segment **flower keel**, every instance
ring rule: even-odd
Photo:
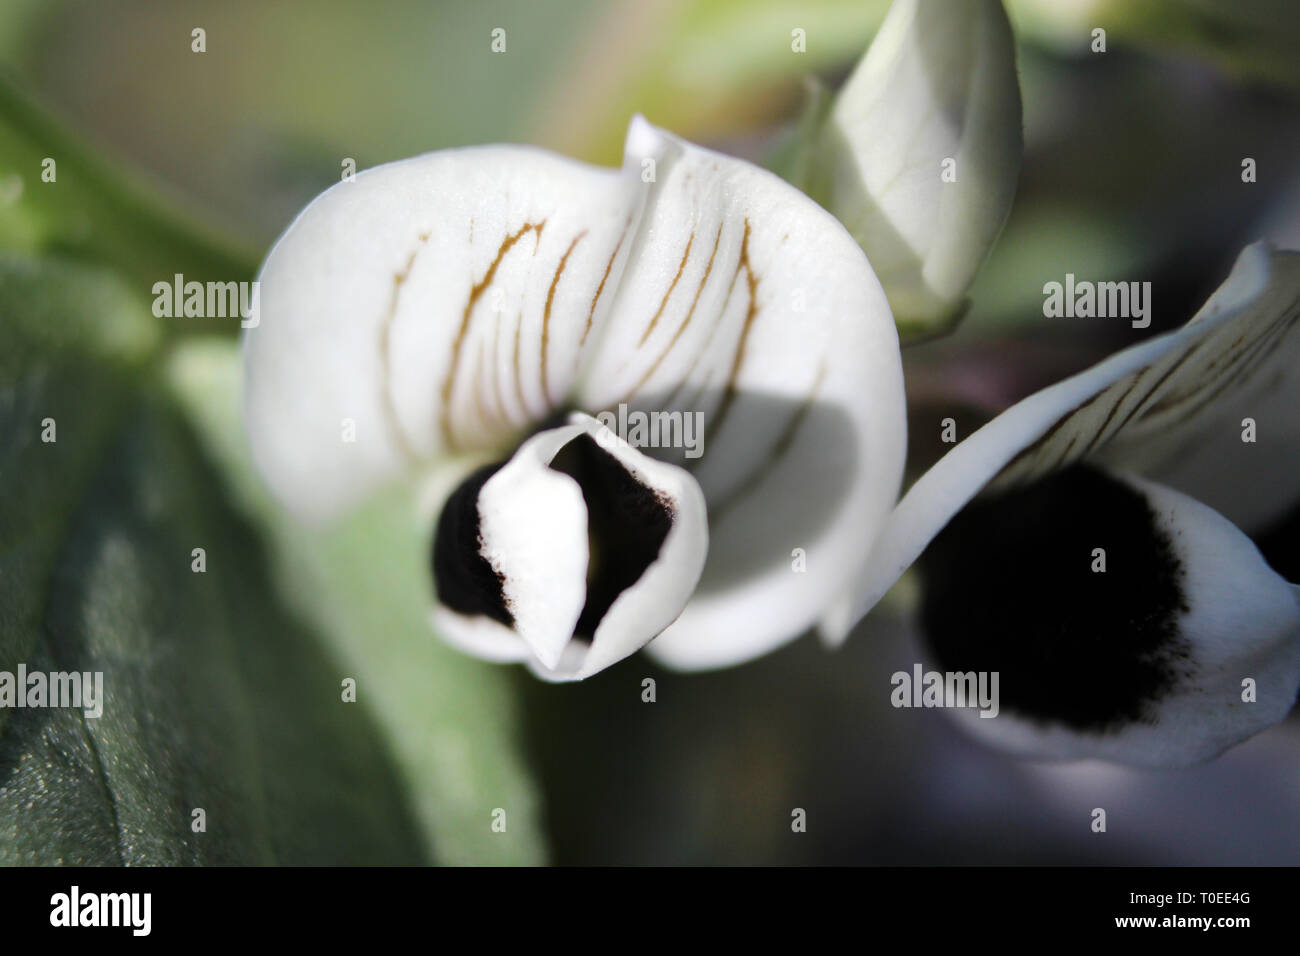
[[[705,497],[690,474],[676,465],[648,458],[591,417],[575,412],[568,425],[546,430],[528,439],[508,462],[479,469],[446,501],[435,535],[432,564],[439,601],[433,624],[452,643],[488,659],[526,661],[538,675],[551,680],[582,679],[639,650],[674,621],[695,589],[709,549]]]

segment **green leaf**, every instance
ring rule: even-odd
[[[0,256],[0,312],[5,324],[5,347],[0,350],[0,482],[6,492],[0,514],[0,670],[13,670],[13,664],[31,654],[37,645],[45,608],[44,591],[76,505],[131,395],[130,377],[139,373],[156,347],[157,333],[146,311],[121,286],[104,275],[61,264]],[[0,732],[12,712],[0,708]]]
[[[538,796],[530,780],[518,741],[519,713],[510,669],[469,658],[443,644],[431,630],[432,589],[427,541],[418,534],[413,489],[399,487],[380,494],[352,514],[329,526],[311,529],[294,521],[271,500],[253,468],[242,426],[239,401],[240,369],[238,350],[227,341],[194,339],[180,345],[168,367],[168,377],[245,509],[269,533],[276,569],[276,586],[290,605],[314,625],[356,679],[359,699],[370,701],[396,752],[419,819],[441,862],[464,863],[536,864],[545,860]],[[496,808],[506,810],[507,832],[494,833],[490,825]]]
[[[0,863],[170,864],[191,863],[416,863],[467,857],[465,843],[438,846],[426,824],[431,813],[444,826],[457,815],[430,809],[430,794],[410,787],[412,773],[399,767],[394,730],[426,735],[428,727],[393,728],[381,691],[432,698],[434,684],[421,685],[417,668],[404,684],[381,689],[312,631],[308,617],[281,603],[263,544],[230,498],[229,490],[155,379],[158,333],[143,302],[106,274],[75,265],[0,256],[0,314],[5,317],[6,349],[0,355],[0,456],[6,497],[0,516],[0,672],[102,672],[104,711],[96,718],[77,708],[0,708]],[[441,723],[444,750],[456,750],[455,728],[477,722],[469,706]],[[499,847],[531,845],[525,812],[513,817]],[[463,763],[511,767],[513,758],[478,751],[456,754]],[[358,703],[343,702],[340,683],[348,676],[359,677]],[[440,780],[437,795],[473,785],[456,777]],[[508,737],[504,707],[488,725]],[[194,548],[204,548],[205,571],[194,571]],[[206,830],[193,831],[196,809],[204,810]],[[486,844],[491,806],[478,817]],[[452,772],[454,760],[443,758],[437,769]]]

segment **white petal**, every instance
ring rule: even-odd
[[[584,431],[580,426],[569,426],[542,432],[525,442],[511,460],[484,483],[478,497],[479,527],[482,545],[480,553],[500,576],[504,602],[513,619],[515,631],[545,667],[554,668],[573,635],[586,598],[586,579],[588,563],[587,509],[580,486],[574,479],[548,467],[558,451]]]
[[[1139,416],[1106,446],[1102,457],[1187,493],[1223,514],[1235,524],[1251,533],[1265,529],[1300,501],[1300,414],[1300,334],[1284,325],[1274,329],[1270,338],[1253,335],[1234,351],[1241,359],[1224,361],[1210,351],[1217,346],[1208,342],[1206,356],[1233,374],[1209,377],[1205,383],[1222,387],[1199,389],[1195,401],[1184,401],[1180,391],[1171,391],[1165,414]],[[1293,252],[1274,252],[1267,273],[1254,277],[1260,283],[1271,282],[1277,305],[1285,309],[1289,293],[1292,321],[1300,304],[1300,256]],[[1242,441],[1247,418],[1255,440]]]
[[[645,570],[636,583],[622,592],[609,608],[596,631],[590,649],[574,675],[586,678],[636,651],[674,622],[696,589],[709,549],[710,533],[705,498],[697,482],[681,467],[651,459],[587,416],[575,415],[573,420],[581,422],[602,448],[620,462],[638,483],[653,490],[670,508],[674,520],[656,559]]]
[[[647,458],[589,416],[575,412],[570,424],[538,433],[489,476],[475,475],[449,500],[440,519],[435,548],[435,582],[441,594],[434,625],[452,644],[493,661],[525,660],[538,675],[550,680],[582,679],[639,650],[674,619],[693,593],[708,552],[708,528],[703,494],[689,474],[677,466]],[[648,507],[662,523],[662,540],[647,540],[654,554],[632,550]],[[479,571],[464,570],[478,561],[485,562]],[[618,563],[632,554],[630,568]]]
[[[484,660],[497,663],[527,662],[532,657],[528,646],[515,631],[487,617],[460,614],[442,605],[437,605],[431,617],[434,631],[449,644],[461,651]]]
[[[1300,336],[1289,336],[1289,348],[1281,349],[1268,361],[1276,370],[1252,376],[1263,388],[1243,390],[1243,394],[1213,405],[1218,415],[1191,440],[1169,447],[1124,448],[1124,459],[1134,470],[1182,491],[1212,507],[1250,534],[1266,530],[1300,502],[1300,431],[1300,373]],[[1254,429],[1255,441],[1242,441],[1248,427]]]
[[[272,249],[260,274],[260,296],[244,340],[246,416],[256,462],[285,504],[308,518],[331,515],[418,462],[459,450],[502,448],[554,410],[574,380],[584,339],[607,306],[644,198],[636,171],[601,170],[528,147],[497,146],[442,151],[368,170],[327,190],[305,209]]]
[[[1076,467],[1023,489],[982,500],[953,521],[921,561],[925,590],[922,611],[929,651],[939,672],[998,672],[999,699],[996,717],[958,712],[972,733],[1021,754],[1059,758],[1098,757],[1144,766],[1175,767],[1202,762],[1286,717],[1300,687],[1300,603],[1293,588],[1268,567],[1251,541],[1222,516],[1191,498],[1141,479],[1111,477],[1093,469]]]
[[[1204,412],[1235,391],[1258,386],[1255,374],[1274,352],[1293,345],[1300,318],[1300,254],[1273,251],[1261,243],[1244,249],[1230,276],[1186,326],[1124,350],[1091,369],[1037,393],[1015,405],[955,447],[911,487],[888,520],[856,593],[833,609],[823,622],[823,635],[834,644],[876,603],[954,514],[997,477],[998,488],[1030,480],[1082,458],[1100,455],[1113,442],[1116,451],[1159,438],[1177,443],[1204,426]]]
[[[577,404],[590,410],[679,413],[682,426],[698,422],[699,458],[680,447],[645,450],[690,469],[709,503],[710,557],[697,593],[678,620],[649,647],[652,655],[681,669],[723,666],[765,653],[812,627],[829,600],[860,572],[869,544],[898,493],[905,445],[904,397],[897,337],[885,297],[861,249],[835,219],[786,182],[756,167],[692,146],[638,121],[629,136],[629,167],[653,159],[655,175],[636,245],[577,391]],[[807,572],[796,570],[796,548],[806,555]]]
[[[865,249],[884,286],[901,329],[921,332],[956,316],[964,307],[964,295],[1006,219],[1015,190],[1022,146],[1020,101],[1011,28],[999,0],[895,0],[867,53],[836,99],[819,143],[809,190],[843,221]]]

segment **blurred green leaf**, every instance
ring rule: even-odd
[[[113,167],[56,124],[5,78],[0,76],[0,220],[0,248],[28,253],[53,253],[114,267],[130,279],[141,295],[148,295],[155,281],[170,281],[176,272],[196,281],[237,281],[254,277],[259,257],[252,247],[243,248],[180,213],[124,170]]]
[[[340,702],[337,669],[303,627],[272,600],[259,543],[234,512],[182,420],[139,386],[158,336],[146,308],[111,277],[82,266],[0,258],[0,312],[6,319],[6,348],[0,361],[0,450],[6,495],[0,529],[0,670],[102,672],[103,715],[56,707],[6,709],[0,745],[0,862],[101,864],[421,862],[418,833],[382,739],[367,710]],[[193,572],[191,551],[205,548],[206,573]],[[206,831],[193,832],[193,811],[204,810]]]
[[[628,118],[637,111],[681,136],[713,142],[769,129],[795,108],[805,77],[835,71],[860,57],[889,6],[888,0],[689,0],[682,2],[627,0],[610,6],[582,40],[552,92],[550,109],[540,114],[536,133],[554,148],[600,162],[618,163]]]
[[[1300,89],[1300,7],[1292,0],[1087,0],[1065,4],[1059,0],[1007,0],[1008,9],[1018,33],[1064,52],[1089,55],[1094,28],[1105,29],[1108,49],[1126,47],[1193,57],[1210,63],[1228,75],[1251,81],[1262,81],[1293,90]]]
[[[447,647],[432,633],[429,618],[433,600],[427,534],[420,528],[411,489],[397,488],[376,496],[358,510],[329,526],[311,529],[293,520],[271,500],[253,469],[240,417],[240,367],[238,349],[226,341],[194,339],[181,344],[169,365],[169,378],[243,507],[265,529],[271,542],[276,587],[293,609],[311,623],[357,681],[358,699],[370,702],[395,751],[419,820],[440,861],[452,863],[533,864],[545,861],[538,796],[521,754],[518,711],[509,669],[472,659]],[[494,834],[490,826],[495,808],[507,811],[507,832]]]
[[[131,377],[139,373],[156,347],[157,333],[143,304],[106,274],[52,262],[40,262],[0,255],[0,311],[4,324],[4,348],[0,350],[0,480],[5,496],[0,512],[0,670],[12,671],[15,662],[27,659],[40,642],[48,583],[77,506],[132,394]],[[0,732],[12,712],[0,708]],[[41,441],[48,426],[55,442]]]
[[[204,219],[269,243],[311,198],[340,180],[342,160],[352,158],[359,169],[441,148],[500,141],[549,142],[534,136],[533,119],[552,91],[550,81],[575,39],[598,20],[607,0],[522,3],[517,0],[384,0],[370,5],[348,0],[231,1],[175,0],[162,4],[149,0],[41,0],[41,9],[26,19],[26,34],[6,60],[15,73],[80,129],[180,190]],[[191,29],[206,29],[206,53],[192,52]],[[492,52],[492,30],[507,30],[507,51]]]
[[[0,709],[0,863],[168,864],[485,862],[541,859],[532,790],[514,747],[505,672],[426,668],[421,650],[378,639],[351,654],[335,644],[351,626],[369,626],[368,637],[410,636],[401,600],[420,567],[392,574],[344,535],[332,540],[340,553],[320,555],[365,585],[363,607],[348,608],[345,584],[318,603],[285,604],[281,585],[315,573],[289,567],[275,538],[274,562],[186,421],[157,380],[160,334],[145,302],[109,274],[77,264],[0,255],[0,315],[4,315],[6,348],[0,355],[0,466],[6,494],[0,514],[0,670],[103,672],[103,716],[89,717],[81,708]],[[499,805],[510,810],[507,834],[491,833],[491,810]],[[344,703],[341,682],[357,679],[358,702]],[[206,831],[193,832],[193,811],[206,812]],[[204,573],[193,571],[195,548],[204,548]],[[419,645],[434,646],[426,627]],[[316,628],[329,616],[325,640]]]

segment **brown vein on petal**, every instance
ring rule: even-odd
[[[637,346],[643,346],[653,332],[676,286],[681,278],[692,248],[696,232],[692,229],[677,271],[657,310],[643,334]]]
[[[541,338],[541,363],[540,374],[542,393],[549,409],[551,405],[548,374],[549,326],[554,297],[560,280],[570,255],[580,240],[588,233],[584,230],[574,238],[561,258],[548,290],[544,308]]]
[[[1208,341],[1208,337],[1197,342],[1157,378],[1155,384],[1145,391],[1137,401],[1129,407],[1122,420],[1113,429],[1109,428],[1128,398],[1132,397],[1154,367],[1150,364],[1134,373],[1134,380],[1117,399],[1100,426],[1092,435],[1087,446],[1075,458],[1083,458],[1090,454],[1105,442],[1108,428],[1111,436],[1122,430],[1171,376]],[[1020,451],[998,474],[1008,471],[1045,449],[1062,428],[1072,421],[1084,410],[1108,392],[1113,386],[1109,386],[1085,402],[1068,411],[1059,419],[1035,442]],[[1056,466],[1064,464],[1063,456]]]
[[[391,327],[395,319],[402,288],[409,275],[420,248],[428,241],[429,233],[425,232],[418,235],[420,245],[412,250],[402,270],[394,274],[388,309],[382,318],[379,329],[378,346],[380,365],[380,390],[381,406],[393,438],[401,453],[409,459],[415,459],[416,455],[401,426],[393,399],[391,375]]]
[[[730,282],[726,296],[718,309],[717,316],[700,347],[696,351],[690,365],[670,394],[665,404],[675,407],[679,406],[678,397],[690,382],[702,358],[707,355],[718,330],[723,324],[738,282],[741,269],[739,264]],[[693,407],[698,405],[712,378],[712,371],[696,389],[692,401],[682,407]]]
[[[1212,335],[1207,335],[1186,352],[1158,377],[1156,381],[1129,410],[1110,433],[1110,438],[1119,433],[1137,416],[1141,413],[1147,402],[1151,400],[1171,377],[1211,340]],[[1103,432],[1098,432],[1082,454],[1089,454],[1100,446],[1107,439]]]
[[[1207,370],[1227,359],[1229,366],[1213,379],[1190,392],[1171,400],[1151,401],[1163,385],[1196,354],[1214,339],[1215,333],[1211,332],[1192,346],[1156,379],[1155,384],[1146,390],[1140,399],[1130,406],[1117,426],[1111,427],[1117,416],[1153,367],[1148,366],[1134,374],[1134,381],[1115,401],[1087,446],[1073,458],[1085,458],[1123,430],[1135,418],[1169,412],[1196,400],[1206,387],[1221,386],[1226,377],[1238,380],[1244,368],[1258,354],[1259,339],[1244,353],[1228,356],[1246,337],[1240,337],[1207,366]],[[1088,407],[1106,395],[1108,388],[1062,417],[1037,441],[1020,452],[1003,470],[1009,471],[1037,452],[1042,451],[1062,428]],[[1283,318],[1269,328],[1261,337],[1276,345],[1278,326],[1286,320],[1285,312]],[[1063,464],[1078,436],[1074,436],[1058,464]],[[1217,397],[1232,387],[1231,383],[1216,390],[1211,397]],[[1209,402],[1204,401],[1197,404],[1188,415],[1193,414]],[[1242,355],[1251,356],[1241,364]],[[1300,304],[1298,300],[1292,302],[1290,308]],[[1300,317],[1298,313],[1290,317],[1292,321]]]
[[[1300,302],[1298,297],[1290,303],[1278,320],[1271,325],[1243,351],[1236,351],[1246,337],[1240,337],[1206,368],[1212,368],[1226,358],[1228,364],[1220,366],[1217,376],[1191,392],[1172,399],[1164,399],[1153,404],[1145,415],[1150,416],[1181,411],[1185,421],[1229,392],[1239,383],[1249,377],[1276,349],[1300,316],[1300,312],[1292,312]],[[1191,409],[1184,408],[1190,403],[1195,403]]]
[[[1220,354],[1210,361],[1205,367],[1207,372],[1214,369],[1219,366],[1223,359],[1236,353],[1236,351],[1248,337],[1248,333],[1242,333]]]
[[[690,307],[683,320],[679,325],[667,346],[636,383],[620,401],[626,403],[646,384],[667,357],[690,324],[703,291],[708,282],[720,242],[723,225],[720,223],[712,251]]]
[[[1259,366],[1267,360],[1286,336],[1287,329],[1274,327],[1263,337],[1255,341],[1249,349],[1234,357],[1232,364],[1223,368],[1217,378],[1194,391],[1172,400],[1163,400],[1145,411],[1142,420],[1162,415],[1179,414],[1179,419],[1172,423],[1173,427],[1196,416],[1205,408],[1216,403],[1225,395],[1232,393],[1240,383],[1247,380],[1257,372]]]
[[[1090,450],[1100,436],[1104,435],[1117,414],[1123,406],[1125,398],[1129,396],[1133,387],[1138,383],[1136,377],[1129,390],[1119,395],[1111,406],[1106,416],[1094,434],[1093,440],[1089,445]],[[1078,413],[1100,399],[1105,393],[1104,391],[1084,405],[1079,407],[1074,414]],[[1065,419],[1056,426],[1059,427]]]
[[[1207,404],[1233,389],[1237,384],[1255,374],[1259,367],[1271,357],[1300,317],[1300,312],[1295,312],[1282,326],[1270,330],[1266,347],[1255,346],[1246,361],[1239,367],[1227,373],[1231,380],[1202,404]],[[1292,302],[1292,308],[1300,301]]]
[[[595,311],[617,256],[625,240],[633,218],[629,216],[622,233],[609,259],[599,284],[592,300],[584,330],[579,343],[580,350],[587,339],[592,327]]]
[[[737,274],[742,267],[745,271],[749,299],[747,311],[736,347],[735,354],[721,401],[705,433],[704,440],[706,444],[713,440],[731,409],[737,394],[736,384],[740,370],[744,362],[747,340],[757,313],[757,288],[759,279],[754,274],[748,255],[748,244],[750,233],[750,223],[746,217]]]
[[[523,320],[523,313],[521,309],[517,319],[513,353],[513,366],[516,395],[520,405],[525,420],[531,418],[523,390],[520,357],[522,324]]]
[[[501,389],[500,358],[500,335],[502,322],[499,313],[495,319],[491,352],[492,360],[490,364],[492,372],[492,390],[497,410],[497,420],[504,424],[510,420],[507,412],[503,393]]]
[[[1001,469],[990,483],[1001,480],[1004,475],[1022,464],[1026,460],[1050,444],[1058,433],[1073,419],[1089,407],[1109,394],[1109,386],[1095,394],[1085,402],[1066,412],[1059,418],[1036,440],[1023,448]],[[1125,392],[1117,397],[1109,412],[1105,421],[1109,422],[1129,392]]]
[[[1108,393],[1113,386],[1108,386],[1085,402],[1066,412],[1037,440],[1020,451],[1000,470],[995,480],[1048,448],[1060,431],[1075,420],[1084,410]],[[1092,435],[1087,446],[1075,457],[1082,458],[1089,454],[1103,442],[1107,428],[1143,380],[1144,373],[1152,367],[1148,366],[1135,373],[1135,379],[1124,392],[1118,396],[1102,424]],[[1128,412],[1118,428],[1123,427],[1141,405],[1163,382],[1173,369],[1169,369],[1157,382]],[[1078,439],[1077,433],[1071,439],[1064,454],[1058,458],[1055,468],[1061,468],[1065,463],[1065,457]],[[1044,472],[1041,467],[1030,470],[1029,476],[1034,477]],[[1024,480],[1024,476],[1018,476],[1016,481]]]
[[[484,291],[489,287],[502,260],[514,245],[529,231],[535,231],[538,245],[546,220],[536,223],[526,223],[516,232],[505,237],[500,246],[493,261],[481,280],[472,286],[463,311],[461,323],[453,342],[450,364],[441,389],[440,428],[444,443],[449,448],[457,448],[457,442],[452,423],[451,401],[461,358],[465,338],[468,330],[473,309]]]

